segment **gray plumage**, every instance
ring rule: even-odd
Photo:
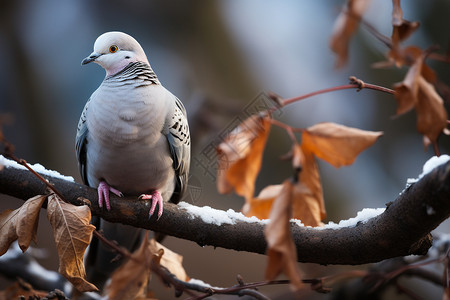
[[[84,183],[92,187],[99,187],[99,195],[105,194],[105,200],[109,208],[108,193],[117,190],[127,196],[153,195],[152,201],[156,201],[159,192],[164,200],[178,203],[186,191],[190,160],[190,137],[185,108],[180,100],[162,86],[152,69],[141,47],[131,36],[118,32],[109,32],[100,36],[95,43],[93,53],[82,63],[96,62],[104,68],[107,74],[101,85],[91,96],[87,102],[79,120],[76,138],[76,151],[80,172]],[[130,249],[137,245],[138,230],[133,234],[121,224],[114,224],[97,220],[108,238],[118,240],[119,244],[124,244]],[[108,264],[110,257],[105,257],[103,246],[91,245],[91,252],[99,252],[95,258],[87,258],[94,264],[99,264],[99,256],[105,261],[96,267],[101,272],[108,268],[106,277],[115,266]],[[109,189],[100,191],[99,185],[102,181]],[[159,212],[162,213],[162,202],[158,202]]]
[[[82,113],[78,126],[76,142],[76,150],[81,176],[86,184],[96,187],[101,179],[117,189],[126,195],[139,195],[157,189],[163,190],[162,195],[165,200],[175,191],[172,202],[177,203],[185,190],[189,168],[190,154],[190,138],[185,109],[180,100],[174,96],[161,85],[149,65],[141,63],[132,63],[121,72],[113,76],[107,77],[87,102]]]

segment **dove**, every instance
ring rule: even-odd
[[[165,200],[177,204],[186,192],[190,161],[190,135],[186,111],[181,101],[163,86],[149,64],[146,54],[140,44],[130,35],[116,31],[105,33],[99,36],[94,43],[94,51],[82,61],[82,65],[96,63],[106,70],[106,75],[103,81],[90,97],[83,110],[78,124],[75,149],[80,173],[84,184],[98,189],[98,205],[111,210],[110,193],[120,196],[135,196],[152,202],[148,217],[152,217],[157,209],[157,218],[161,218]],[[108,222],[100,219],[97,224],[108,239],[115,240],[130,250],[137,246],[141,234],[138,228]],[[97,271],[107,276],[115,267],[110,262],[114,254],[107,255],[108,248],[97,244],[91,244],[86,260],[96,265]]]

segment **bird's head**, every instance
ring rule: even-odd
[[[144,62],[149,64],[143,49],[135,39],[129,35],[122,32],[108,32],[99,36],[94,43],[94,51],[82,61],[82,65],[94,62],[103,67],[106,71],[107,76],[113,75],[121,71],[131,62]]]

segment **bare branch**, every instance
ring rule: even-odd
[[[389,204],[385,212],[363,224],[338,230],[305,228],[292,224],[291,228],[298,253],[299,261],[326,264],[361,264],[375,262],[394,257],[412,254],[425,254],[431,245],[431,231],[450,216],[450,162],[436,168],[416,183],[407,188],[395,201]],[[111,197],[112,208],[109,212],[98,207],[96,190],[83,185],[48,176],[43,176],[53,184],[67,200],[76,205],[82,205],[86,200],[80,197],[90,198],[92,213],[112,222],[119,222],[160,232],[180,238],[193,241],[199,244],[264,254],[266,250],[266,244],[264,236],[264,223],[249,223],[241,221],[233,225],[225,224],[220,226],[203,222],[201,218],[190,215],[186,210],[169,203],[165,204],[164,215],[157,221],[155,217],[148,220],[149,202],[130,198]],[[5,167],[0,173],[0,193],[16,197],[24,200],[46,192],[46,186],[29,171]]]

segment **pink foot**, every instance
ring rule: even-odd
[[[111,192],[120,197],[123,197],[123,194],[118,190],[108,185],[105,181],[101,181],[98,186],[97,191],[98,189],[98,203],[100,208],[104,207],[103,206],[103,202],[105,202],[107,210],[109,211],[111,207],[110,204],[109,192]]]
[[[157,203],[158,205],[158,219],[160,218],[163,212],[163,199],[159,191],[155,190],[152,194],[143,194],[138,198],[146,200],[152,199],[152,203],[151,208],[149,214],[149,218],[152,216],[156,208]]]

